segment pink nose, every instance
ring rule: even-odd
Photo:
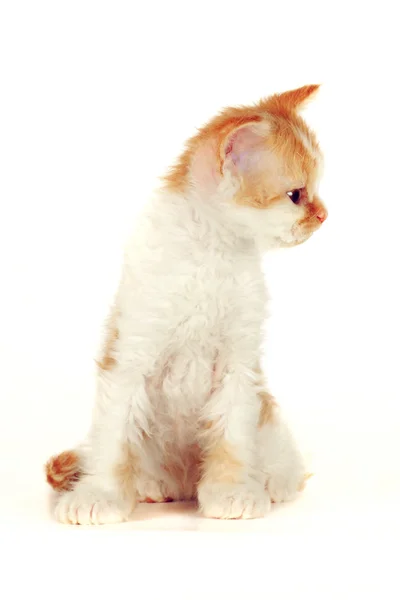
[[[328,215],[327,211],[325,208],[321,208],[315,215],[318,220],[322,223],[325,221]]]

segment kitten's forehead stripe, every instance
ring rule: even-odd
[[[299,138],[304,147],[305,151],[307,151],[314,160],[317,161],[319,157],[317,152],[315,146],[309,136],[308,132],[304,132],[300,127],[296,127],[295,132],[296,134]]]

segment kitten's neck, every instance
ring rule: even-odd
[[[256,247],[254,235],[250,227],[241,221],[236,208],[227,194],[222,193],[209,196],[202,195],[195,188],[184,193],[173,193],[169,191],[161,190],[156,199],[154,205],[155,210],[161,210],[165,214],[166,220],[172,222],[181,229],[185,230],[191,239],[206,245],[229,247],[236,250],[242,249],[247,250]]]

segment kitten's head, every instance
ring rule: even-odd
[[[315,84],[272,96],[251,107],[230,108],[225,110],[203,128],[189,142],[186,150],[166,179],[169,187],[183,192],[192,189],[203,199],[230,206],[231,215],[269,245],[282,246],[293,246],[305,241],[319,228],[327,216],[327,212],[318,195],[318,185],[322,167],[322,155],[314,134],[307,126],[298,113],[319,87]]]

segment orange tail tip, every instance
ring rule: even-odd
[[[66,451],[49,459],[45,467],[47,482],[57,491],[67,491],[72,489],[74,484],[79,478],[81,474],[81,471],[79,463],[79,457],[77,453],[73,451]]]

